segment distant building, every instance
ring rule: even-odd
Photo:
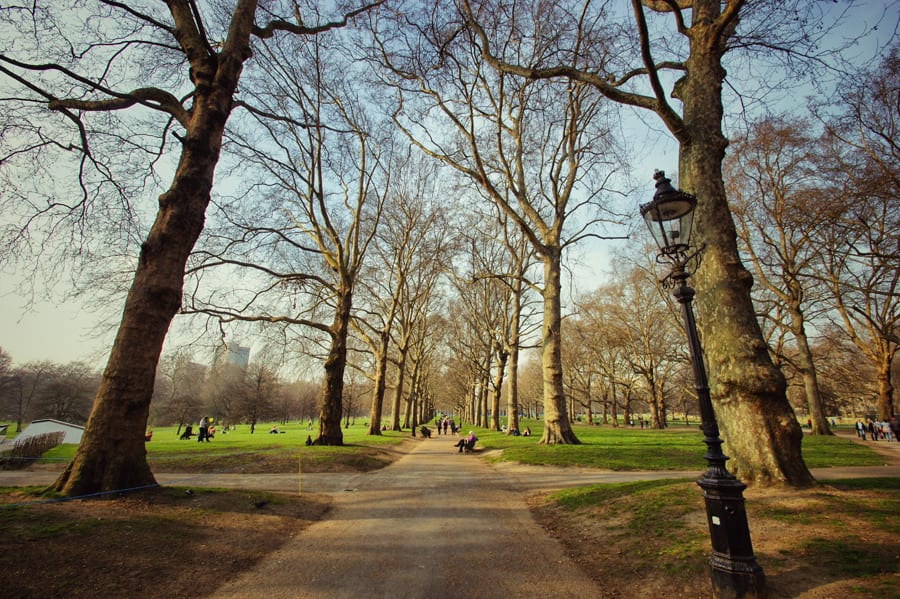
[[[186,373],[186,375],[189,380],[201,382],[205,380],[208,367],[205,365],[195,362],[189,362],[184,366]]]
[[[242,346],[234,342],[229,342],[225,347],[219,346],[216,350],[216,354],[214,360],[214,366],[235,366],[244,369],[248,367],[250,355],[250,347]]]

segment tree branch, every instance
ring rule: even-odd
[[[386,0],[377,0],[345,14],[342,19],[311,27],[305,26],[302,22],[299,11],[295,11],[295,17],[298,23],[294,23],[282,20],[273,20],[263,27],[254,26],[251,33],[261,39],[271,38],[277,31],[284,31],[299,35],[315,35],[346,26],[349,20],[367,11],[377,7],[384,3]]]

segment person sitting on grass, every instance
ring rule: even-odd
[[[477,440],[477,438],[474,433],[474,431],[469,431],[468,436],[460,439],[454,446],[458,448],[458,452],[462,453],[465,450],[469,450],[473,449],[474,445]]]

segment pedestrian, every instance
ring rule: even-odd
[[[208,417],[202,416],[199,421],[198,426],[198,437],[197,435],[198,442],[208,441],[208,432],[209,422]]]
[[[877,441],[877,436],[873,420],[869,418],[867,427],[871,440],[876,441]]]
[[[442,425],[443,429],[443,433],[445,436],[449,433],[448,432],[449,423],[447,418],[444,418],[443,421]]]
[[[855,426],[856,426],[856,430],[857,434],[860,439],[865,440],[866,437],[865,426],[861,421],[862,420],[857,419]]]

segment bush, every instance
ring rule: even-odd
[[[65,437],[65,433],[60,431],[37,435],[16,441],[11,451],[0,457],[0,469],[22,469],[41,457],[46,452],[62,443]]]

